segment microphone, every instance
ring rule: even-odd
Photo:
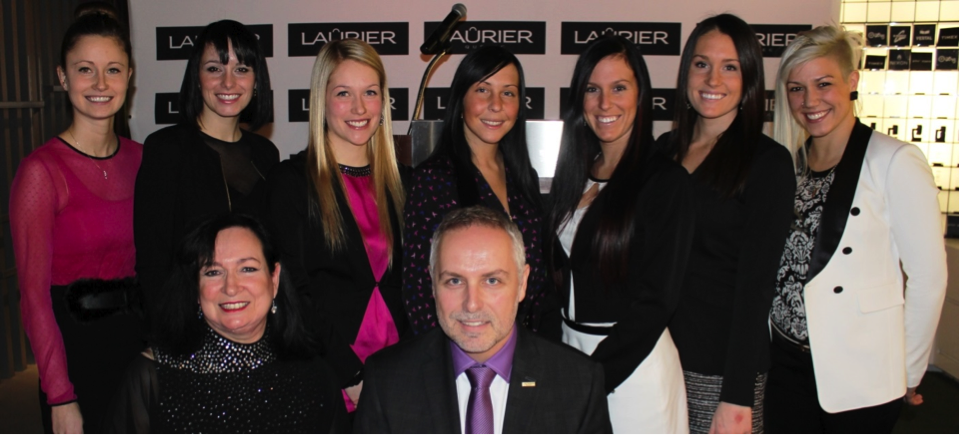
[[[467,7],[460,3],[458,3],[453,6],[451,11],[436,29],[420,47],[421,53],[429,55],[438,53],[449,39],[459,20],[465,16],[467,12]]]

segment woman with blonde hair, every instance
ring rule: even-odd
[[[911,405],[923,402],[916,389],[925,372],[944,296],[947,276],[936,189],[927,160],[917,147],[877,133],[858,121],[853,112],[859,75],[860,36],[833,26],[822,26],[800,35],[784,52],[777,78],[774,137],[794,152],[798,181],[794,202],[796,215],[780,261],[770,319],[773,339],[766,403],[766,429],[773,433],[877,433],[890,432],[898,417],[902,399]]]
[[[362,383],[362,363],[369,355],[396,342],[408,328],[400,294],[401,278],[400,273],[402,214],[405,195],[399,167],[394,152],[386,75],[381,59],[371,46],[357,38],[326,43],[317,56],[311,78],[309,141],[306,149],[279,164],[268,178],[268,218],[277,239],[284,265],[288,268],[295,287],[307,301],[315,332],[319,333],[326,358],[337,373],[349,409],[354,410]]]

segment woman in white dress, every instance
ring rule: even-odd
[[[620,36],[606,35],[593,42],[579,57],[570,85],[569,108],[564,115],[564,131],[556,173],[551,188],[553,203],[549,213],[548,228],[557,235],[547,247],[562,308],[563,341],[587,354],[603,365],[614,432],[643,433],[685,433],[688,427],[684,381],[677,351],[666,326],[679,300],[679,291],[693,234],[692,203],[689,194],[689,177],[680,165],[655,152],[652,145],[651,88],[646,65],[634,45]]]

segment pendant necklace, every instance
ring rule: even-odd
[[[84,152],[85,155],[90,158],[90,159],[99,170],[102,171],[105,180],[108,179],[108,174],[106,170],[102,169],[96,161],[96,158]],[[75,137],[69,129],[67,132],[71,137],[76,144],[78,149],[82,152],[82,148],[79,142]]]

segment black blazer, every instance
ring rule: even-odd
[[[226,187],[219,154],[205,143],[198,128],[188,124],[179,124],[161,129],[148,136],[144,142],[143,158],[136,181],[134,203],[134,237],[136,248],[136,270],[143,290],[145,312],[149,315],[162,297],[160,290],[168,276],[175,250],[183,236],[206,218],[230,211]],[[274,144],[264,137],[245,131],[242,139],[252,145],[252,162],[261,174],[266,174],[279,160],[279,153]],[[263,182],[258,184],[244,202],[250,208],[234,210],[258,215],[258,204],[262,205]]]
[[[610,392],[626,380],[650,353],[665,329],[679,301],[682,282],[692,241],[694,218],[689,176],[680,165],[659,154],[652,153],[636,170],[644,174],[636,189],[638,196],[634,213],[634,233],[629,243],[628,271],[625,280],[607,287],[590,255],[591,239],[598,229],[606,204],[618,200],[601,191],[580,221],[569,259],[557,238],[554,242],[554,267],[560,270],[563,280],[558,294],[562,307],[569,307],[571,270],[575,286],[576,323],[618,322],[590,357],[604,366],[605,391]]]
[[[769,340],[768,318],[774,294],[773,289],[783,250],[783,240],[794,218],[794,198],[796,183],[791,156],[785,147],[764,135],[760,135],[760,140],[755,144],[743,190],[732,197],[725,197],[712,187],[698,178],[699,172],[692,173],[692,191],[696,204],[694,237],[680,302],[669,327],[684,370],[701,374],[724,376],[719,400],[743,406],[753,406],[755,382],[758,373],[766,373],[769,369]],[[656,143],[666,150],[672,133],[665,133]]]
[[[267,184],[267,222],[277,241],[283,264],[292,279],[294,286],[311,308],[309,312],[319,314],[311,316],[325,346],[324,356],[334,368],[342,383],[351,380],[363,365],[349,346],[356,338],[374,288],[377,284],[400,335],[404,336],[409,328],[401,296],[402,226],[396,217],[394,204],[390,203],[391,227],[394,235],[392,264],[382,277],[375,277],[370,266],[360,230],[350,210],[348,199],[338,189],[336,196],[342,219],[346,241],[344,250],[336,253],[328,248],[319,220],[309,217],[309,201],[313,193],[306,169],[306,151],[302,151],[276,166],[269,176]],[[401,168],[401,174],[408,172]]]
[[[439,327],[413,339],[385,349],[367,359],[365,379],[354,427],[357,433],[462,433],[449,339]],[[518,333],[502,433],[612,433],[601,367],[571,348],[549,341],[515,325]],[[522,386],[532,381],[536,386]]]

